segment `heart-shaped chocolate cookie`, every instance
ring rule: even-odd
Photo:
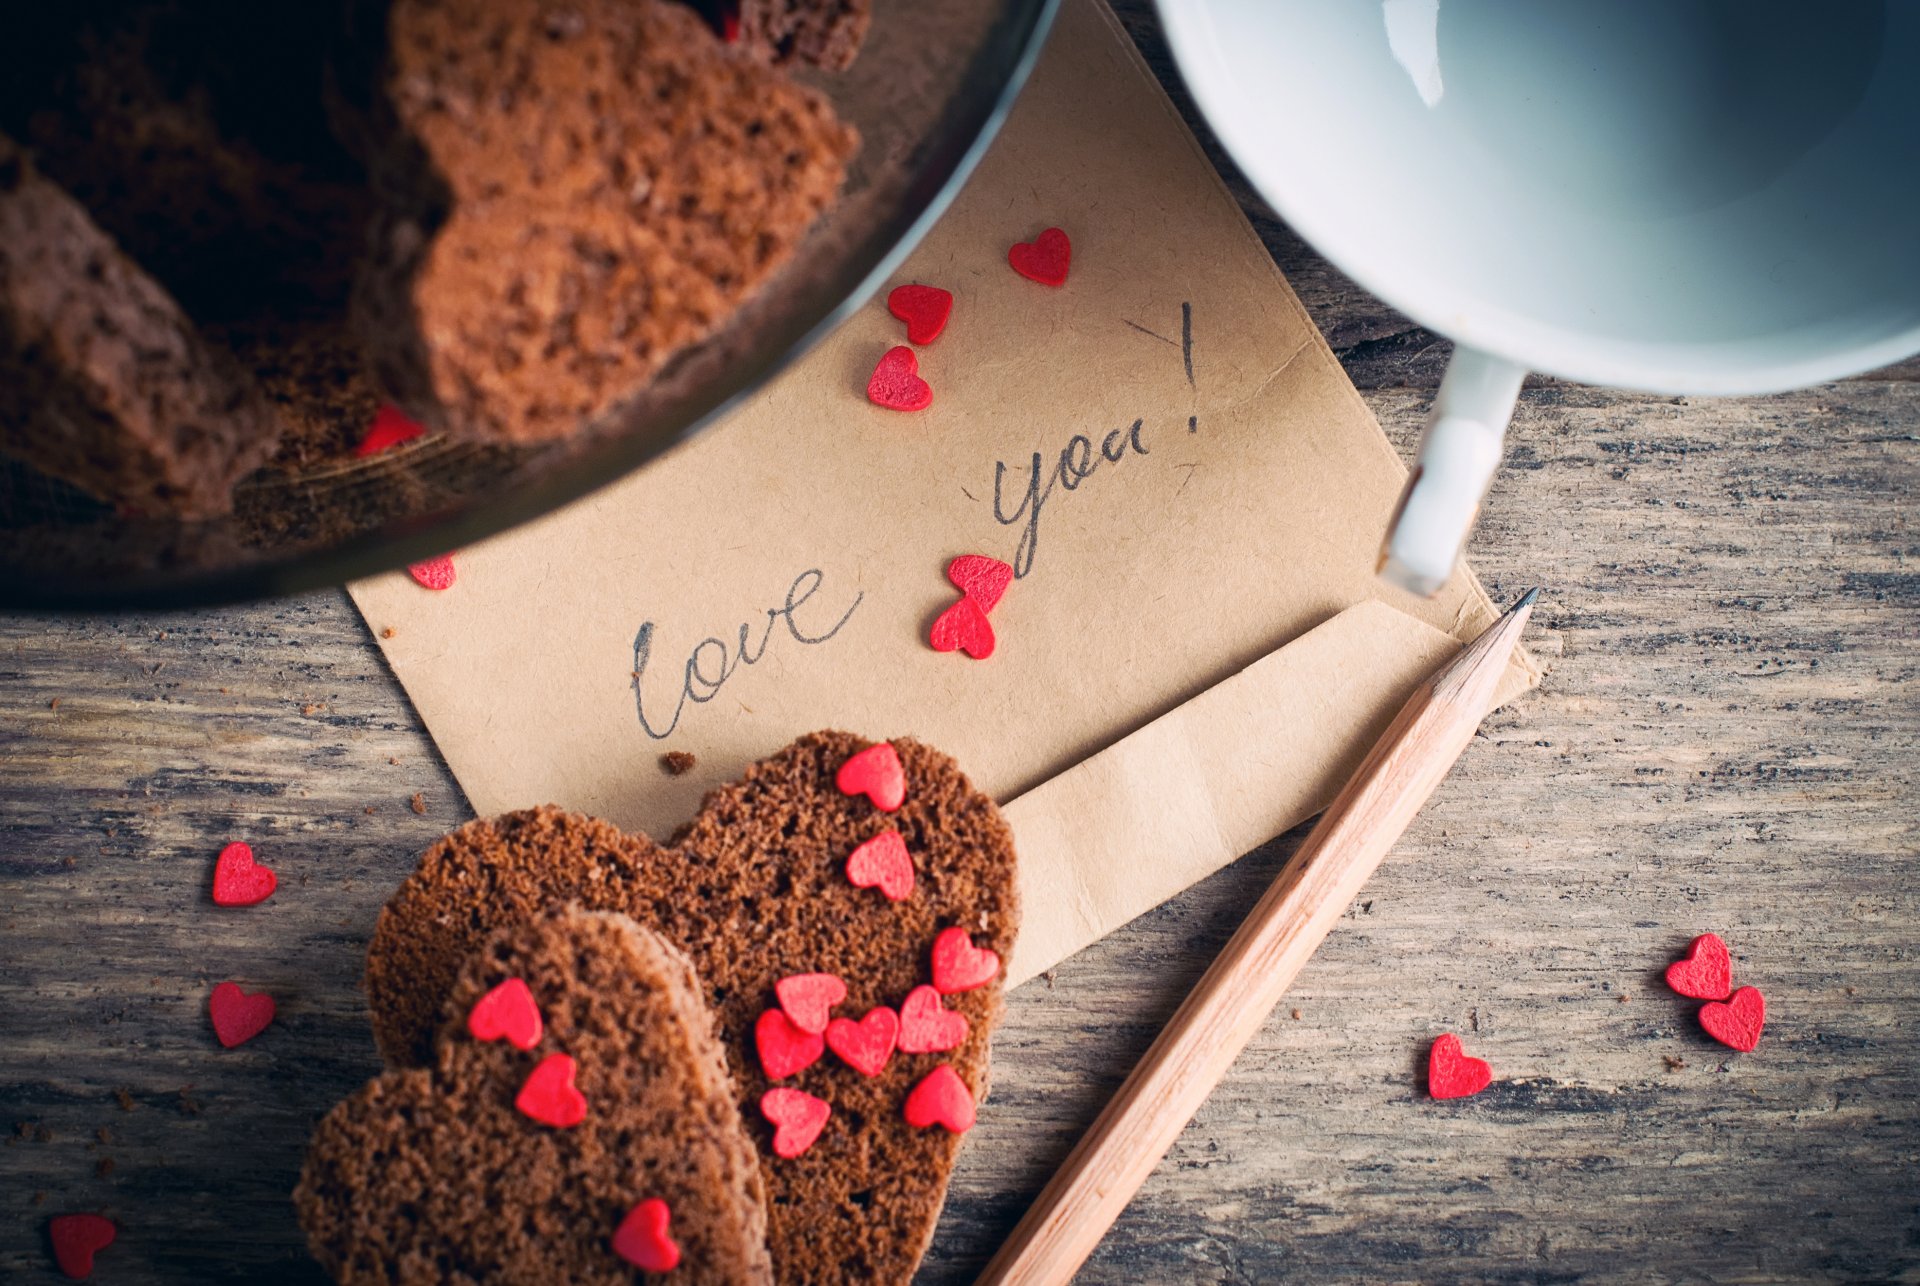
[[[366,986],[378,1044],[391,1061],[418,1065],[429,1057],[431,1024],[460,960],[490,931],[568,902],[629,914],[687,951],[706,989],[736,1082],[737,1103],[760,1152],[769,1203],[769,1242],[782,1282],[907,1281],[932,1235],[959,1141],[950,1127],[909,1125],[904,1109],[910,1091],[941,1065],[950,1065],[976,1102],[987,1090],[988,1035],[1002,1008],[1000,979],[947,998],[968,1023],[965,1039],[951,1051],[917,1054],[895,1051],[872,1077],[828,1054],[777,1083],[827,1102],[832,1112],[816,1139],[797,1157],[777,1158],[760,1100],[771,1087],[754,1047],[759,1016],[778,1005],[775,985],[792,974],[829,973],[844,981],[848,994],[833,1014],[857,1020],[879,1006],[899,1007],[916,987],[933,983],[932,948],[943,930],[958,928],[978,947],[1008,958],[1018,924],[1010,828],[946,755],[907,739],[893,742],[906,774],[905,800],[897,811],[880,811],[866,794],[844,794],[834,781],[841,764],[870,744],[846,733],[817,733],[804,738],[709,795],[695,819],[666,847],[595,820],[544,807],[470,824],[437,843],[387,904],[370,946]],[[899,903],[847,879],[846,859],[857,846],[889,828],[899,831],[916,871],[912,892]]]
[[[680,951],[624,916],[569,908],[499,931],[465,962],[447,995],[432,1066],[388,1071],[334,1108],[315,1132],[294,1200],[315,1258],[339,1281],[633,1282],[635,1263],[657,1264],[678,1253],[679,1281],[771,1282],[761,1178],[753,1143],[734,1106],[734,1089],[692,966]],[[523,982],[542,1012],[542,1034],[531,1050],[473,1035],[468,1021],[474,1008],[510,978]],[[586,1115],[563,1129],[539,1121],[515,1104],[534,1069],[561,1055],[573,1059]]]

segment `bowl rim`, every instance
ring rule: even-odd
[[[1009,0],[959,84],[977,87],[996,77],[998,84],[967,96],[962,117],[922,164],[905,201],[856,243],[842,270],[820,292],[839,300],[820,315],[776,326],[720,380],[675,405],[665,418],[679,421],[650,433],[633,430],[612,434],[525,490],[466,500],[455,512],[400,533],[373,533],[276,561],[177,574],[161,569],[84,582],[34,576],[0,564],[0,610],[118,611],[206,607],[288,596],[341,586],[477,543],[570,504],[619,481],[725,418],[871,300],[950,207],[1001,128],[1038,60],[1063,0]]]

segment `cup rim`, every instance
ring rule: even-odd
[[[1203,74],[1212,61],[1202,34],[1205,13],[1216,7],[1212,0],[1158,0],[1157,9],[1183,83],[1220,142],[1258,193],[1303,240],[1354,282],[1419,325],[1453,341],[1560,379],[1665,395],[1752,395],[1782,392],[1868,371],[1920,353],[1920,322],[1863,343],[1831,346],[1781,360],[1752,357],[1728,364],[1696,365],[1686,358],[1713,345],[1676,343],[1661,356],[1622,353],[1627,341],[1589,335],[1525,316],[1480,297],[1437,300],[1432,277],[1408,278],[1379,271],[1363,240],[1348,233],[1339,221],[1319,214],[1314,202],[1302,200],[1300,187],[1275,183],[1261,163],[1254,125],[1230,108],[1216,78]]]

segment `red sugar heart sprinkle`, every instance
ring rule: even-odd
[[[383,452],[420,436],[425,432],[424,428],[391,405],[382,405],[377,412],[365,436],[354,450],[355,457],[368,457]]]
[[[798,1089],[777,1087],[766,1091],[759,1102],[762,1115],[776,1128],[772,1146],[776,1155],[789,1159],[802,1155],[817,1139],[831,1115],[831,1105],[826,1101]]]
[[[912,892],[915,881],[914,866],[903,839],[897,831],[889,830],[877,834],[854,849],[847,860],[846,873],[850,882],[859,888],[877,887],[888,900],[896,902],[905,900]]]
[[[1057,227],[1048,227],[1031,243],[1017,243],[1008,251],[1008,260],[1012,268],[1022,276],[1045,285],[1060,286],[1067,280],[1071,256],[1071,246],[1067,234]]]
[[[485,1042],[505,1037],[514,1047],[524,1051],[533,1049],[540,1041],[543,1031],[543,1016],[527,983],[517,976],[505,980],[493,987],[475,1003],[468,1017],[468,1030],[475,1039]]]
[[[1438,1100],[1471,1096],[1483,1090],[1492,1082],[1491,1065],[1483,1060],[1466,1056],[1458,1038],[1452,1034],[1444,1034],[1434,1041],[1429,1052],[1428,1087],[1430,1096]]]
[[[937,936],[932,953],[932,975],[934,987],[942,994],[949,995],[981,987],[992,981],[999,973],[1000,961],[997,953],[989,949],[975,947],[969,934],[960,927],[949,927]]]
[[[1665,977],[1669,987],[1681,995],[1704,1000],[1725,1000],[1731,991],[1731,958],[1725,943],[1716,934],[1709,932],[1695,937],[1686,957],[1671,964],[1666,971]]]
[[[575,1086],[576,1062],[570,1055],[554,1053],[544,1057],[528,1077],[515,1099],[515,1108],[530,1118],[556,1128],[570,1128],[579,1124],[587,1116],[587,1100]]]
[[[1702,1006],[1699,1015],[1700,1023],[1709,1035],[1721,1043],[1741,1052],[1750,1052],[1758,1045],[1765,1022],[1766,1006],[1763,994],[1754,986],[1742,986],[1725,1003],[1710,1002]]]
[[[957,557],[948,565],[946,574],[950,582],[966,596],[975,600],[982,612],[990,613],[998,603],[1013,579],[1013,568],[1003,561],[982,555],[970,554]]]
[[[901,1006],[898,1045],[902,1052],[911,1054],[943,1052],[956,1048],[966,1040],[970,1024],[965,1016],[945,1008],[939,993],[934,987],[922,985],[913,989]]]
[[[959,1135],[972,1127],[976,1118],[975,1102],[970,1090],[950,1065],[942,1064],[927,1075],[910,1091],[904,1106],[905,1119],[913,1128],[926,1128],[938,1124]]]
[[[647,1198],[633,1207],[618,1226],[612,1238],[613,1249],[623,1259],[644,1271],[662,1273],[670,1272],[680,1264],[681,1250],[668,1234],[671,1214],[668,1204],[660,1198]]]
[[[929,632],[929,643],[934,650],[943,653],[962,650],[975,659],[987,659],[995,650],[996,636],[984,612],[973,597],[966,595],[951,605],[936,618]]]
[[[919,411],[931,405],[933,397],[930,385],[918,376],[918,360],[912,349],[906,346],[896,346],[885,353],[873,371],[867,387],[867,396],[874,405],[901,411]]]
[[[442,555],[423,562],[409,565],[407,571],[418,584],[430,590],[443,591],[452,587],[456,580],[456,571],[450,555]]]
[[[953,295],[945,289],[918,284],[908,284],[897,287],[888,294],[887,311],[907,324],[907,338],[915,345],[929,345],[939,336],[948,320],[953,306]]]
[[[775,984],[775,991],[781,1007],[792,1024],[804,1032],[818,1034],[827,1030],[831,1009],[846,999],[847,991],[844,982],[836,976],[828,973],[812,973],[788,976]]]
[[[846,1064],[867,1077],[877,1076],[884,1068],[899,1040],[902,1025],[899,1015],[889,1007],[878,1005],[857,1022],[846,1018],[835,1018],[828,1025],[825,1036],[828,1047]]]
[[[755,1042],[764,1073],[771,1080],[781,1080],[814,1064],[824,1052],[825,1042],[823,1034],[804,1031],[793,1023],[781,1009],[765,1010],[756,1023],[754,1032]]]
[[[256,863],[250,846],[243,842],[234,842],[225,846],[218,855],[214,874],[212,894],[215,904],[225,907],[243,907],[255,905],[267,899],[276,890],[277,878],[274,871]]]
[[[108,1219],[95,1213],[59,1215],[49,1222],[49,1235],[57,1265],[62,1273],[73,1280],[86,1279],[92,1271],[94,1254],[112,1244],[117,1234],[117,1227]]]
[[[255,1037],[273,1021],[276,1009],[274,999],[265,993],[247,994],[233,981],[223,981],[215,987],[209,1000],[209,1012],[216,1036],[224,1047],[233,1048]]]
[[[883,742],[856,753],[842,764],[836,776],[836,786],[845,795],[865,793],[876,807],[889,812],[897,810],[905,799],[905,773],[897,753],[890,743]]]

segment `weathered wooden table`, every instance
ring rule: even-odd
[[[1542,381],[1531,384],[1472,556],[1498,599],[1536,582],[1548,588],[1534,647],[1553,670],[1544,687],[1498,715],[1087,1268],[1087,1281],[1920,1279],[1920,909],[1915,774],[1920,762],[1920,362],[1792,395],[1717,401],[1630,396]],[[429,840],[468,817],[466,805],[342,593],[240,609],[114,618],[0,617],[0,1261],[0,1279],[49,1280],[45,1217],[65,1209],[101,1209],[123,1229],[96,1272],[99,1281],[314,1280],[287,1198],[312,1121],[377,1067],[357,980],[377,907]],[[994,1103],[965,1151],[926,1278],[959,1281],[975,1271],[1296,843],[1288,835],[1016,993],[997,1042]],[[1358,291],[1307,250],[1236,180],[1249,213],[1397,445],[1410,450],[1447,347]],[[1694,934],[1711,927],[1733,945],[1737,981],[1765,989],[1770,1022],[1757,1052],[1738,1056],[1708,1041],[1659,973]],[[211,855],[236,836],[270,854],[287,891],[248,914],[214,914],[206,901]],[[210,983],[231,975],[271,990],[283,1004],[272,1038],[221,1052],[203,1017]],[[1475,1099],[1434,1104],[1420,1093],[1424,1047],[1447,1029],[1495,1065],[1497,1084]],[[1140,44],[1167,66],[1148,9],[1122,5]]]

